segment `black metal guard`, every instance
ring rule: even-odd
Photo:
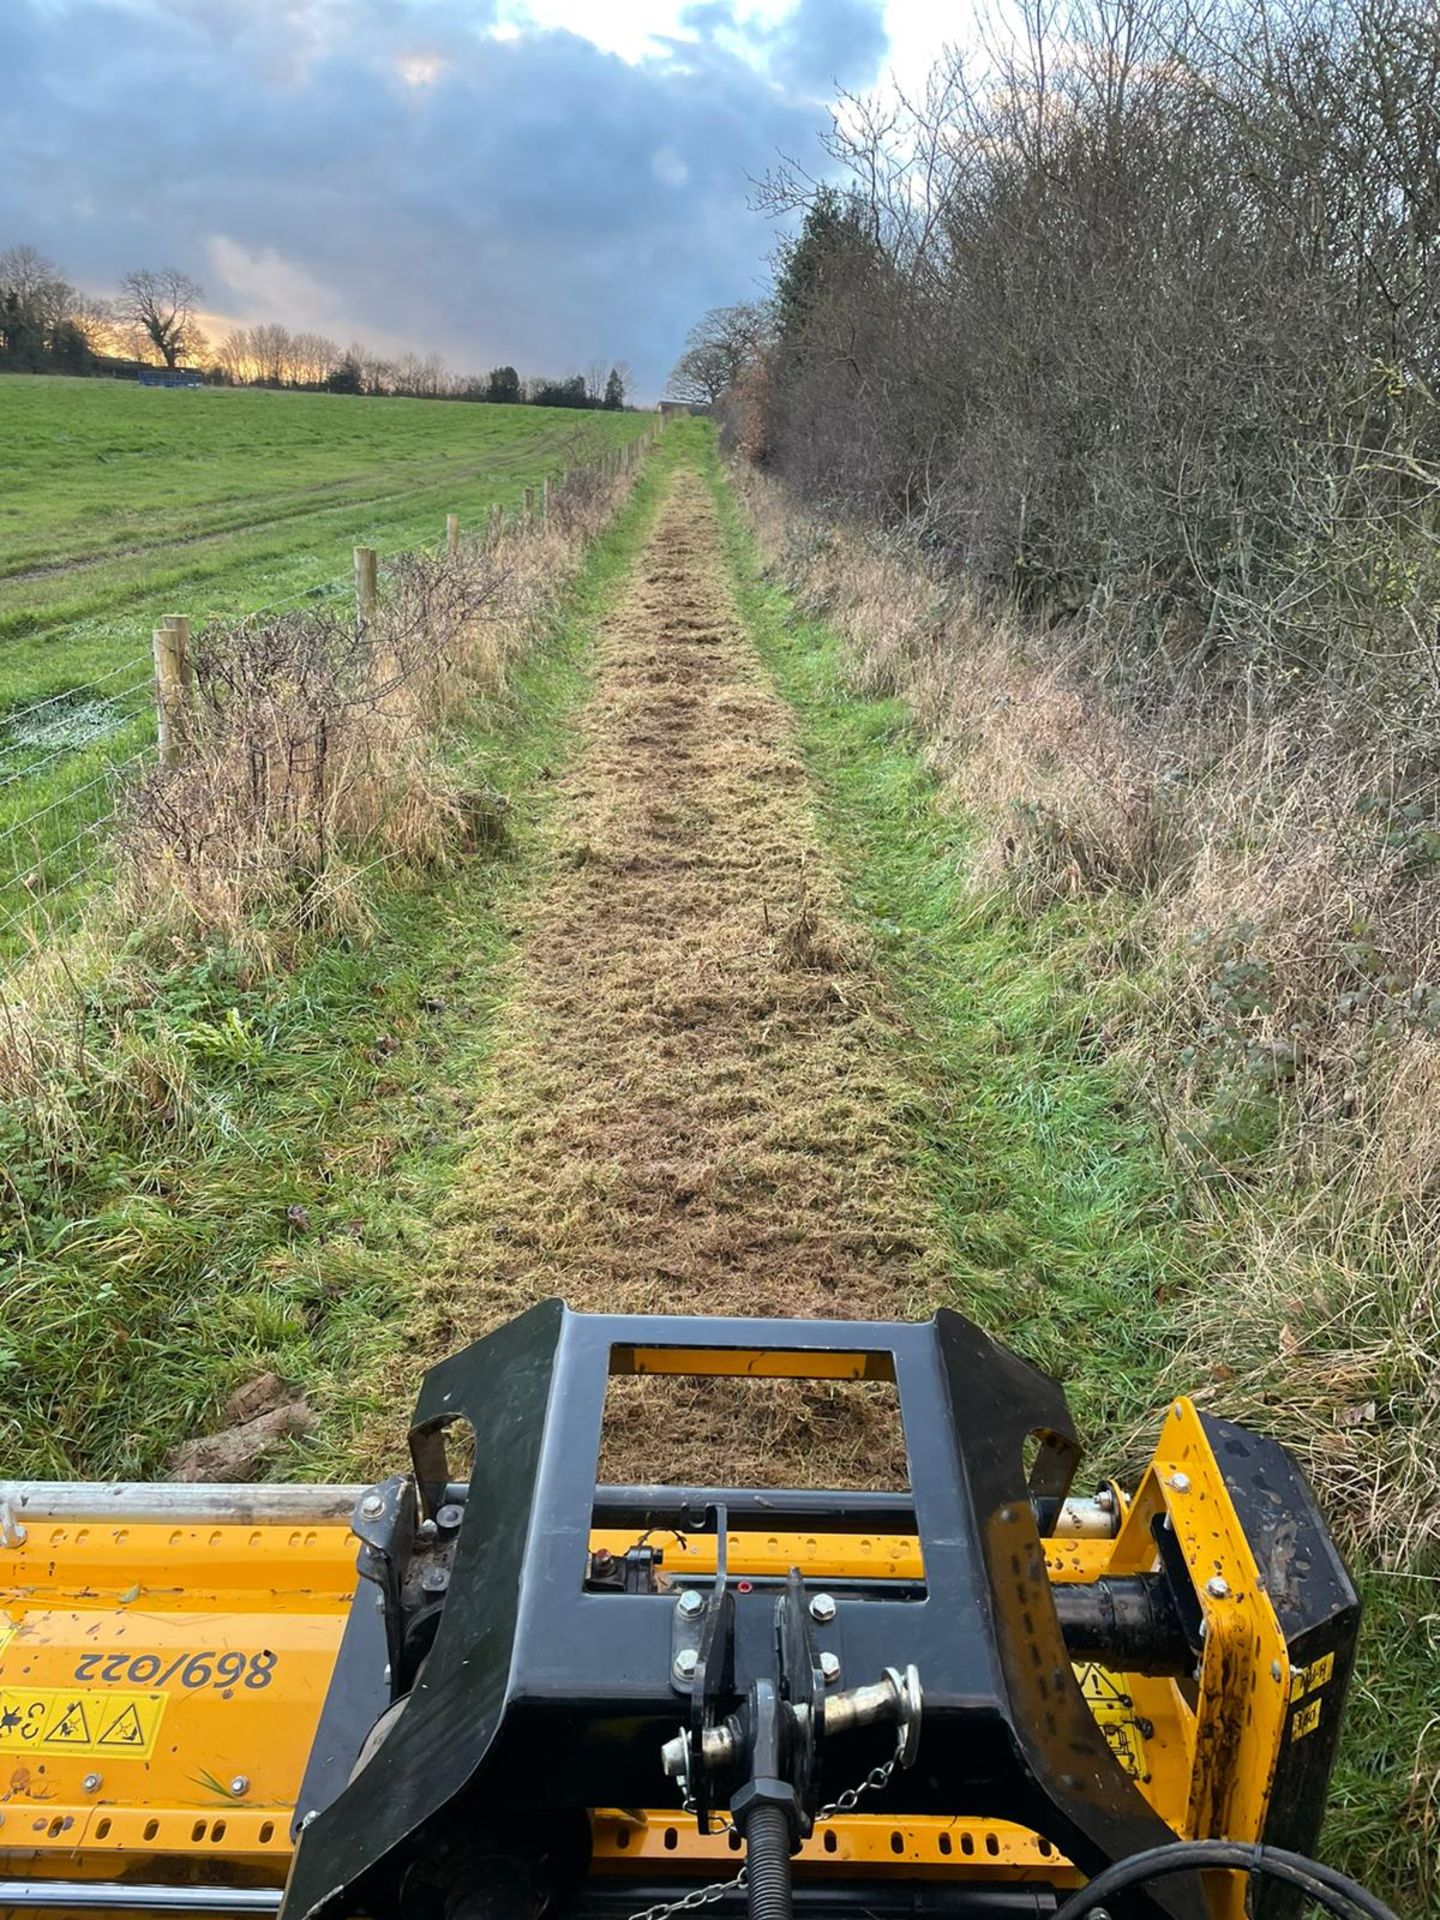
[[[876,1356],[876,1375],[895,1379],[909,1458],[911,1509],[924,1554],[925,1596],[843,1595],[814,1641],[859,1681],[914,1663],[925,1688],[920,1760],[877,1798],[877,1810],[1014,1819],[1039,1833],[1088,1872],[1174,1837],[1120,1768],[1076,1686],[1056,1615],[1030,1495],[1064,1498],[1080,1452],[1061,1389],[953,1311],[921,1324],[580,1315],[551,1300],[430,1371],[422,1386],[411,1443],[422,1507],[432,1515],[448,1484],[443,1429],[461,1418],[473,1428],[476,1463],[436,1641],[406,1706],[362,1772],[303,1832],[282,1911],[285,1920],[394,1912],[403,1873],[443,1836],[526,1811],[674,1804],[659,1752],[685,1714],[672,1682],[673,1595],[584,1591],[603,1412],[613,1350],[640,1347]],[[726,1585],[724,1607],[734,1624],[722,1682],[736,1695],[775,1672],[775,1596]],[[887,1756],[894,1734],[878,1728],[822,1749],[820,1790],[829,1798]],[[1171,1881],[1132,1910],[1203,1920],[1201,1892]],[[678,1488],[652,1490],[657,1511],[705,1499]],[[1023,1443],[1038,1436],[1037,1465],[1027,1486]],[[856,1511],[856,1495],[835,1494],[834,1505]]]

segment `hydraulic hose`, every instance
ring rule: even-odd
[[[789,1823],[783,1810],[777,1806],[760,1804],[752,1808],[745,1823],[746,1856],[745,1867],[748,1920],[792,1920],[791,1852]]]
[[[1058,1909],[1053,1920],[1083,1920],[1102,1911],[1102,1904],[1131,1889],[1170,1875],[1208,1868],[1230,1868],[1275,1880],[1302,1891],[1310,1901],[1341,1920],[1398,1920],[1390,1908],[1358,1883],[1334,1869],[1287,1850],[1258,1844],[1202,1839],[1167,1844],[1132,1855],[1108,1867],[1070,1897]]]

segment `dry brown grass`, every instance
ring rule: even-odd
[[[116,889],[92,902],[81,925],[59,942],[34,935],[31,955],[8,971],[0,999],[0,1105],[17,1114],[60,1178],[77,1141],[104,1133],[139,1143],[163,1136],[168,1152],[180,1158],[214,1121],[194,1092],[194,1062],[174,1037],[140,1038],[128,1024],[96,1032],[90,1011],[100,981],[146,998],[157,972],[219,943],[250,980],[299,958],[326,932],[367,929],[367,887],[376,867],[432,871],[505,833],[505,802],[446,752],[445,731],[474,708],[503,697],[509,672],[543,632],[588,546],[611,516],[634,477],[581,469],[551,493],[552,512],[543,527],[510,526],[497,539],[463,547],[457,560],[406,559],[387,576],[375,632],[361,645],[352,626],[309,614],[209,630],[197,640],[198,684],[180,768],[154,771],[133,796],[118,839]],[[119,936],[140,934],[150,964],[131,970],[117,951]],[[0,1207],[20,1203],[0,1166]]]
[[[533,894],[496,1057],[475,1117],[477,1140],[448,1219],[441,1265],[426,1291],[421,1357],[439,1357],[549,1294],[602,1311],[892,1317],[928,1310],[940,1291],[933,1228],[913,1177],[886,1011],[817,845],[792,725],[737,621],[718,543],[714,505],[697,476],[679,475],[623,601],[604,629],[581,749],[559,792],[549,833],[549,870]],[[893,1480],[904,1464],[884,1411],[821,1385],[765,1392],[763,1415],[738,1384],[667,1382],[658,1397],[637,1381],[617,1396],[604,1465],[608,1474],[693,1480],[788,1476],[805,1483]],[[397,1370],[393,1403],[406,1404]],[[681,1460],[669,1435],[686,1436]]]
[[[496,538],[467,544],[455,558],[407,557],[386,575],[377,617],[363,630],[341,617],[306,612],[207,629],[196,639],[196,689],[181,718],[182,764],[150,773],[134,794],[121,844],[120,898],[125,919],[182,953],[215,938],[281,961],[309,937],[366,927],[366,879],[377,866],[431,873],[503,829],[503,802],[471,781],[446,747],[447,732],[476,705],[502,696],[512,665],[531,645],[630,476],[606,481],[584,472],[552,491],[552,511],[543,526],[511,525]]]
[[[1096,939],[1093,963],[1146,971],[1145,1010],[1126,1036],[1138,1083],[1149,1085],[1205,1252],[1207,1280],[1187,1295],[1191,1339],[1173,1378],[1233,1412],[1247,1408],[1301,1451],[1341,1529],[1381,1566],[1414,1568],[1440,1541],[1440,1466],[1433,1446],[1440,1376],[1440,826],[1413,773],[1389,748],[1382,718],[1348,700],[1268,720],[1218,719],[1186,700],[1143,724],[1116,711],[1068,658],[1063,634],[1028,631],[927,570],[897,541],[798,520],[774,486],[753,475],[746,483],[764,554],[805,606],[848,639],[856,684],[903,697],[918,719],[933,764],[972,824],[975,873],[1028,912],[1092,898],[1124,940]]]

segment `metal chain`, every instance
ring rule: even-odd
[[[736,1875],[726,1880],[710,1883],[693,1890],[674,1902],[656,1904],[630,1916],[628,1920],[669,1920],[669,1916],[677,1915],[703,1907],[720,1899],[728,1892],[742,1890],[746,1883],[746,1871],[743,1865]]]
[[[655,1904],[630,1916],[628,1920],[664,1920],[712,1904],[729,1892],[743,1890],[746,1880],[746,1871],[743,1866],[734,1877],[695,1888],[675,1902]],[[839,1815],[852,1812],[866,1792],[878,1791],[887,1785],[901,1759],[904,1738],[903,1727],[896,1751],[889,1761],[873,1768],[858,1785],[841,1793],[837,1800],[822,1807],[815,1816],[815,1825]],[[690,1813],[695,1810],[693,1801],[687,1798],[683,1806]],[[733,1822],[727,1822],[724,1830],[733,1830]]]
[[[863,1781],[855,1787],[842,1792],[836,1801],[821,1808],[816,1816],[816,1824],[854,1810],[864,1793],[868,1791],[878,1791],[887,1785],[900,1759],[899,1749],[888,1761],[871,1769]]]

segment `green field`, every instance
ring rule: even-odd
[[[110,381],[0,376],[0,917],[0,946],[8,918],[38,896],[54,905],[94,863],[96,823],[110,808],[108,768],[134,754],[149,736],[150,632],[165,612],[184,612],[199,622],[347,591],[352,548],[369,544],[388,554],[441,540],[448,511],[477,528],[493,503],[514,508],[526,487],[643,432],[650,416],[215,388],[172,391]]]

